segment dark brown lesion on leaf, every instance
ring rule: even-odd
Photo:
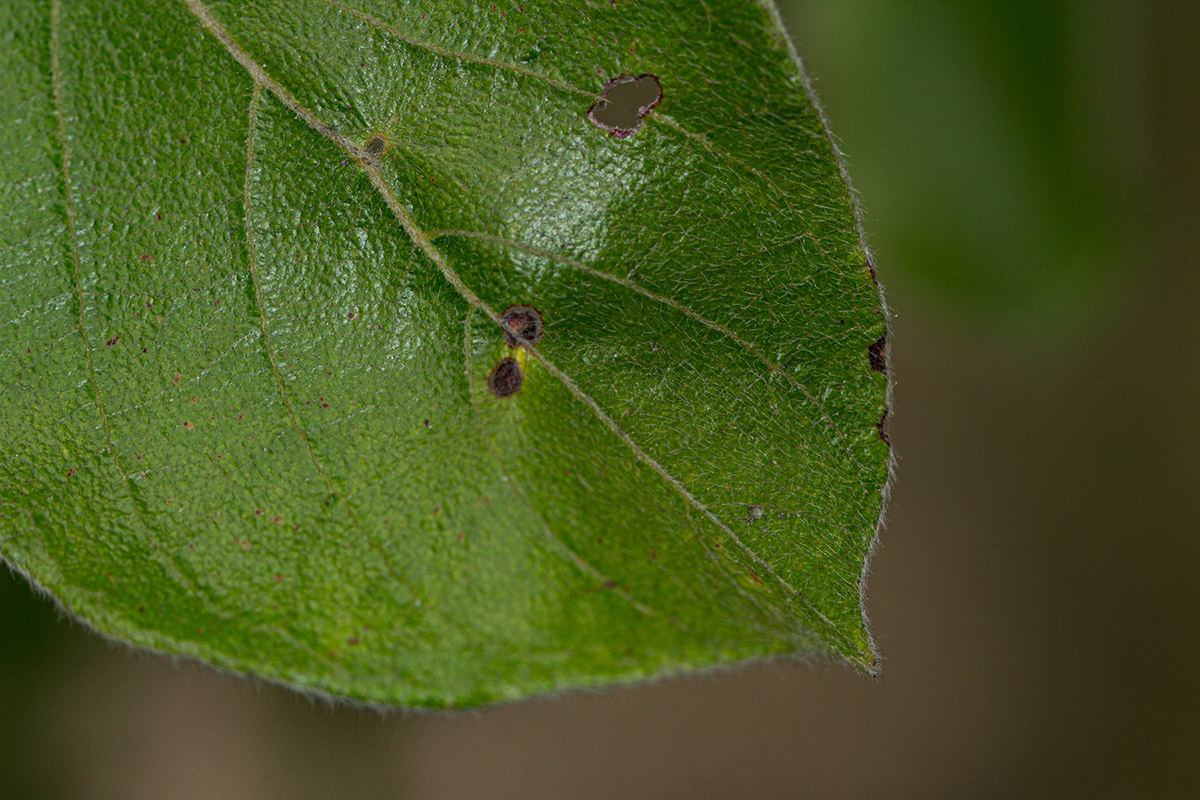
[[[521,369],[516,360],[510,357],[500,360],[488,375],[487,380],[488,389],[495,397],[508,397],[514,395],[520,390],[523,380]]]
[[[502,328],[507,346],[514,349],[521,346],[535,347],[541,339],[544,333],[543,319],[539,311],[531,305],[513,305],[505,309],[501,316]]]
[[[889,413],[889,409],[885,408],[880,418],[875,425],[879,436],[883,443],[890,447],[890,440],[887,428]]]
[[[614,138],[623,139],[631,137],[640,130],[643,118],[662,101],[662,90],[658,77],[652,74],[643,74],[638,76],[620,75],[613,78],[604,86],[601,99],[589,108],[588,117],[596,126],[610,133]]]
[[[887,373],[887,335],[886,332],[868,347],[868,357],[871,370],[886,375]]]

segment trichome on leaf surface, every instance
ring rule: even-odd
[[[711,0],[704,4],[325,0],[9,0],[0,6],[0,197],[0,453],[0,556],[106,636],[337,697],[382,704],[457,707],[774,656],[841,658],[869,672],[878,669],[860,598],[891,459],[878,424],[887,411],[886,316],[839,159],[773,6],[762,0]]]

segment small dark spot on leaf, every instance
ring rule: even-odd
[[[354,636],[347,639],[347,643],[352,646],[358,645],[360,641],[358,637]]]
[[[120,335],[116,335],[110,339],[106,341],[106,346],[110,348],[114,346],[120,341]]]
[[[283,575],[279,574],[274,574],[273,577],[274,582],[279,583],[283,581]]]
[[[616,588],[616,583],[611,580],[607,580],[603,583],[604,588],[612,589]]]
[[[153,256],[149,254],[143,254],[139,257],[142,262],[153,262]]]
[[[195,426],[190,421],[186,421],[183,423],[183,427],[187,430],[193,430]]]
[[[871,370],[886,375],[887,373],[887,334],[885,333],[868,347],[868,357]]]
[[[499,362],[487,377],[488,390],[496,397],[510,397],[520,390],[523,379],[520,367],[516,360],[512,358],[505,358]]]
[[[662,91],[658,78],[650,73],[635,77],[630,75],[619,75],[613,78],[604,86],[602,98],[589,108],[588,117],[596,126],[611,133],[614,138],[623,139],[633,136],[642,127],[642,120],[662,99]]]
[[[516,348],[523,345],[536,346],[544,334],[544,327],[541,314],[534,307],[527,305],[513,305],[505,309],[501,316],[506,345],[511,348]]]
[[[364,149],[367,155],[373,158],[377,158],[384,154],[388,148],[389,144],[385,138],[379,135],[375,135],[368,139]]]
[[[428,419],[424,419],[423,422],[425,428],[427,429],[431,427],[431,421]]]

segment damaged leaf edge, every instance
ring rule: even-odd
[[[826,139],[831,149],[853,213],[859,245],[866,259],[866,266],[871,273],[884,319],[887,340],[890,348],[893,342],[893,316],[888,305],[884,289],[875,276],[874,261],[863,222],[863,215],[859,197],[849,176],[845,157],[831,131],[827,115],[817,96],[810,77],[787,29],[775,0],[759,0],[786,44],[788,53],[799,75],[806,97],[818,115]],[[886,525],[886,516],[895,479],[898,462],[894,447],[888,442],[887,476],[881,494],[880,512],[864,558],[859,580],[859,597],[861,617],[868,643],[868,660],[859,660],[848,657],[839,658],[873,677],[880,677],[882,657],[867,613],[867,586],[872,561],[879,547],[881,535]],[[890,420],[894,415],[894,363],[889,359],[886,376],[885,415]]]

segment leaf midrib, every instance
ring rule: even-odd
[[[484,313],[499,327],[521,340],[522,334],[508,326],[496,311],[469,288],[395,196],[390,185],[372,157],[343,134],[322,121],[286,88],[264,70],[231,35],[201,0],[183,0],[189,10],[257,84],[261,84],[312,129],[329,139],[350,155],[366,174],[410,239],[435,265],[450,284],[468,304]],[[558,379],[575,398],[589,407],[601,422],[628,447],[635,457],[653,470],[689,504],[696,508],[750,559],[783,588],[786,601],[791,603],[797,601],[825,627],[821,638],[830,637],[855,650],[848,637],[801,592],[791,585],[768,563],[752,550],[704,504],[652,457],[567,375],[535,348],[529,347],[529,354]],[[716,562],[727,574],[734,589],[758,608],[764,610],[757,597],[746,592],[718,557]],[[711,553],[703,537],[699,537],[705,548]]]

